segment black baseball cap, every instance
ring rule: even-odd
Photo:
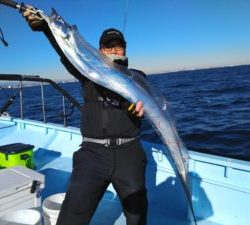
[[[114,28],[110,28],[108,29],[103,31],[103,32],[100,38],[99,43],[100,48],[102,46],[100,45],[104,45],[106,44],[112,40],[118,40],[126,46],[126,42],[122,33],[122,32]]]

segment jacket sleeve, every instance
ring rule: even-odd
[[[130,69],[130,70],[135,72],[139,74],[146,79],[147,79],[147,77],[145,73],[143,71],[135,69]]]

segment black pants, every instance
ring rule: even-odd
[[[57,225],[88,225],[99,203],[109,184],[112,183],[121,201],[123,207],[123,211],[126,217],[127,225],[146,225],[147,207],[147,201],[145,185],[145,173],[146,159],[145,154],[138,141],[136,140],[119,146],[111,147],[106,147],[102,145],[93,143],[84,143],[81,149],[75,152],[73,158],[73,168],[71,182],[61,209],[57,223]]]

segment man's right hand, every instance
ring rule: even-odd
[[[22,14],[28,23],[30,27],[33,31],[44,31],[46,29],[47,25],[47,23],[43,20],[39,14],[40,13],[35,13],[38,11],[32,6],[27,6],[27,9],[22,12]]]

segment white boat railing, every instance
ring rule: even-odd
[[[4,103],[2,107],[0,104],[0,116],[4,114],[9,107],[11,106],[15,99],[18,94],[19,94],[20,104],[20,118],[24,120],[24,114],[23,87],[24,89],[23,82],[26,81],[40,83],[41,94],[42,114],[43,122],[46,123],[47,121],[46,116],[46,112],[44,96],[44,85],[46,84],[50,84],[58,93],[62,95],[62,104],[63,114],[62,112],[64,126],[67,126],[67,117],[73,114],[74,108],[76,108],[80,109],[81,105],[77,100],[64,89],[56,83],[53,81],[49,79],[42,78],[38,76],[23,75],[17,74],[0,74],[0,81],[16,82],[20,83],[18,85],[17,91],[8,99]],[[68,102],[69,101],[71,108],[71,110],[68,114],[66,111],[66,98]],[[9,88],[13,87],[12,86],[8,84],[7,88]],[[1,87],[0,85],[0,89],[2,89],[7,87]]]

